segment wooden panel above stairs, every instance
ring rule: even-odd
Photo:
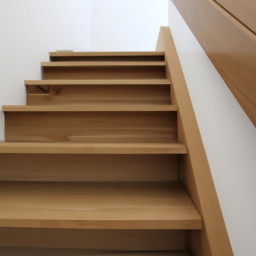
[[[172,0],[176,7],[206,53],[245,112],[256,128],[256,34],[255,36],[256,28],[255,18],[256,8],[256,4],[254,0],[200,0]],[[244,24],[250,27],[254,32],[250,31]]]
[[[256,34],[256,5],[255,1],[249,0],[214,0],[219,4],[226,10],[230,13],[238,20],[243,24],[249,29]]]

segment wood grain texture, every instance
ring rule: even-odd
[[[8,112],[6,120],[6,142],[73,142],[96,143],[166,143],[177,142],[177,117],[176,112]],[[34,106],[23,106],[26,108],[41,108]],[[47,108],[47,106],[43,106],[42,108]]]
[[[199,194],[195,177],[194,172],[194,166],[190,154],[187,154],[185,158],[181,156],[181,167],[180,165],[181,171],[182,182],[187,192],[193,201],[202,216],[203,216]],[[191,230],[189,233],[189,249],[192,254],[196,256],[211,256],[213,255],[211,250],[210,243],[208,236],[206,232],[206,228],[204,224],[202,231],[201,230],[197,232]],[[185,135],[182,123],[181,115],[178,113],[178,125],[179,129],[178,132],[179,140],[187,144]]]
[[[0,181],[44,181],[67,182],[154,182],[179,181],[180,177],[180,156],[175,154],[173,155],[85,155],[31,154],[0,154],[0,161],[1,165],[0,172]]]
[[[18,247],[0,247],[0,253],[5,256],[188,256],[190,255],[186,252],[124,252],[120,251],[120,252],[99,251],[95,251],[76,249],[65,249],[43,248],[34,248],[24,247],[26,248]]]
[[[193,33],[216,68],[239,103],[254,125],[256,127],[256,35],[250,31],[221,7],[213,1],[197,0],[172,0]]]
[[[202,225],[201,217],[180,183],[176,182],[170,183],[85,183],[29,183],[25,182],[19,183],[12,183],[7,182],[1,183],[0,190],[0,227],[48,228],[103,229],[201,229]]]
[[[75,67],[77,66],[51,67],[43,67],[43,79],[48,80],[59,80],[63,79],[74,80],[93,80],[93,79],[97,80],[102,79],[100,80],[127,79],[166,79],[165,72],[165,66],[159,65],[161,66],[143,66],[145,65],[137,66],[130,66],[85,66]]]
[[[35,113],[42,112],[134,112],[156,112],[163,111],[167,112],[172,111],[177,111],[177,107],[174,105],[168,105],[146,104],[122,104],[76,104],[68,105],[70,104],[56,105],[43,106],[41,105],[37,106],[15,105],[6,105],[2,106],[2,112],[23,112],[18,114],[20,115],[25,112],[37,112]]]
[[[104,107],[108,108],[112,107],[106,104],[111,104],[114,111],[122,111],[118,109],[120,106],[124,110],[124,104],[130,104],[130,106],[125,106],[125,109],[136,109],[136,105],[140,104],[147,105],[153,109],[154,109],[152,105],[171,105],[170,96],[170,85],[147,85],[147,88],[143,85],[138,85],[134,87],[123,85],[125,86],[73,86],[67,87],[69,86],[50,86],[48,94],[42,91],[38,92],[28,93],[27,98],[27,105],[55,105],[72,104],[71,108],[76,104],[98,104],[103,105],[102,109],[106,109]],[[138,106],[144,108],[145,110],[147,106]],[[91,106],[93,107],[89,109],[95,109],[96,106]],[[33,90],[35,87],[33,85]]]
[[[15,143],[9,142],[2,142],[0,145],[0,153],[6,153],[29,154],[186,154],[187,152],[186,148],[183,144],[177,143],[139,143],[135,144],[131,143],[105,143],[101,144],[93,143],[33,143],[25,143],[19,142]]]
[[[191,238],[190,241],[193,241],[193,245],[190,244],[190,249],[193,253],[191,254],[198,256],[205,255],[220,256],[218,255],[232,256],[233,254],[217,196],[212,178],[211,173],[202,141],[191,101],[185,80],[182,71],[179,60],[171,34],[168,27],[161,27],[157,48],[157,50],[166,50],[166,64],[169,71],[170,77],[175,97],[179,108],[178,117],[178,137],[188,148],[188,156],[181,161],[182,167],[182,179],[185,187],[203,218],[204,224],[202,232],[202,237],[198,239]],[[192,232],[190,236],[194,236]]]
[[[253,31],[255,34],[256,32],[256,2],[253,0],[214,0],[218,3],[233,15],[240,21]]]
[[[182,251],[186,250],[188,232],[184,230],[105,230],[67,229],[56,229],[20,228],[0,228],[0,246],[17,247],[34,247],[80,249],[92,250],[109,251],[155,251]]]
[[[26,85],[27,91],[27,105],[45,105],[68,104],[90,104],[136,104],[144,104],[169,105],[171,104],[170,97],[170,84],[168,80],[162,79],[165,81],[158,80],[155,82],[150,82],[150,80],[142,80],[142,82],[136,80],[131,83],[126,79],[126,83],[122,81],[109,83],[97,81],[96,83],[79,81],[79,79],[77,84],[73,79],[73,83],[64,79],[65,83],[61,80],[57,80],[58,83],[48,80],[40,80],[45,83],[40,83],[34,80],[34,85]],[[42,85],[49,88],[45,90],[41,89]]]

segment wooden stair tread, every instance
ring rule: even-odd
[[[100,57],[105,56],[164,56],[165,54],[165,52],[155,51],[144,51],[146,52],[140,51],[142,52],[49,52],[49,56],[52,57],[75,57],[100,56]]]
[[[10,182],[1,183],[0,190],[0,227],[52,228],[99,229],[202,229],[202,220],[197,210],[181,184],[179,182],[163,183],[70,183],[36,183],[24,182],[20,183]]]
[[[72,249],[44,248],[36,248],[28,247],[30,248],[18,247],[1,247],[1,253],[2,253],[6,256],[61,256],[190,256],[190,254],[186,252],[138,252],[110,251],[95,251],[79,249]]]
[[[147,61],[149,62],[141,61],[114,61],[116,62],[110,61],[86,61],[88,62],[83,61],[79,62],[74,62],[67,61],[63,62],[41,62],[41,66],[44,67],[111,67],[115,66],[122,67],[126,67],[130,66],[133,67],[137,67],[142,66],[140,67],[151,66],[165,66],[165,62],[163,61]]]
[[[0,153],[16,153],[55,154],[186,154],[187,151],[185,145],[178,143],[51,143],[39,142],[41,143],[33,142],[30,143],[26,142],[0,142]]]
[[[121,103],[113,104],[94,104],[72,104],[67,105],[63,104],[63,105],[35,105],[30,106],[22,105],[10,105],[2,106],[2,111],[7,112],[87,112],[100,111],[104,112],[109,111],[115,112],[124,111],[177,111],[177,105],[168,105],[146,104],[119,104]]]
[[[170,85],[170,80],[166,79],[140,79],[130,80],[126,79],[122,80],[114,79],[116,80],[25,80],[24,84],[27,85],[32,86],[45,85],[49,85],[53,86],[56,85],[60,86],[71,85]]]

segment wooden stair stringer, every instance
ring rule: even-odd
[[[206,255],[217,256],[222,255],[233,256],[232,250],[222,213],[214,185],[209,165],[204,147],[189,94],[187,86],[182,70],[179,59],[169,27],[161,27],[156,49],[158,51],[165,51],[166,59],[166,70],[167,78],[170,79],[172,85],[171,90],[172,102],[178,106],[178,139],[186,145],[188,150],[188,154],[182,157],[181,162],[183,163],[181,167],[182,173],[182,182],[186,190],[193,201],[202,217],[204,224],[202,230],[198,232],[194,231],[190,231],[189,240],[189,249],[193,255]]]

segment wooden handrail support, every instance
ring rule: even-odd
[[[203,229],[200,231],[189,231],[189,249],[192,255],[199,256],[232,256],[233,254],[231,246],[222,214],[214,185],[210,169],[199,130],[188,90],[176,50],[169,27],[161,27],[157,44],[156,51],[165,51],[166,71],[167,77],[171,82],[171,91],[172,103],[178,106],[178,137],[179,141],[186,145],[188,151],[187,155],[181,156],[183,161],[182,172],[182,182],[189,195],[203,218]]]

